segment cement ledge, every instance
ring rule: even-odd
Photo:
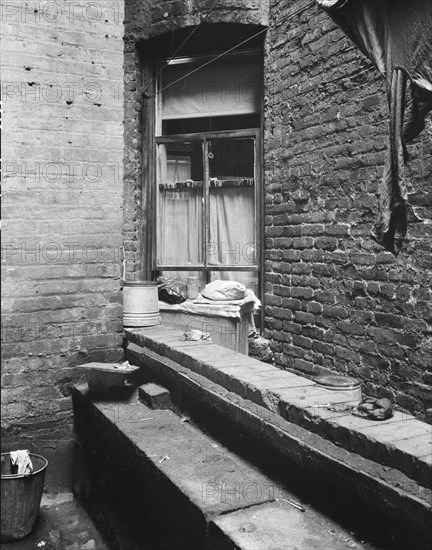
[[[354,416],[348,413],[333,412],[328,405],[340,403],[353,403],[350,392],[334,392],[322,388],[310,380],[214,344],[180,340],[182,331],[163,326],[139,329],[126,329],[126,337],[128,341],[144,347],[177,363],[235,393],[281,416],[287,420],[321,436],[347,450],[391,468],[397,469],[425,487],[432,488],[432,427],[410,416],[396,411],[392,419],[376,422]]]

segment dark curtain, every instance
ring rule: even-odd
[[[427,113],[432,110],[432,0],[317,0],[318,4],[327,11],[332,18],[374,64],[386,79],[390,119],[389,132],[389,140],[383,176],[380,185],[380,213],[372,231],[373,238],[388,250],[396,255],[400,252],[407,230],[406,202],[407,194],[404,176],[404,168],[408,158],[406,144],[415,138],[423,129]]]

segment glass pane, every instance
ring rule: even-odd
[[[255,114],[237,115],[210,117],[183,119],[172,119],[162,120],[162,135],[168,135],[211,132],[225,130],[232,130],[256,128],[260,128],[260,115],[256,113]]]
[[[161,275],[166,278],[175,279],[182,282],[186,285],[188,277],[194,277],[198,278],[199,292],[206,286],[206,275],[204,271],[162,271],[157,273],[157,275]]]
[[[212,139],[208,144],[210,187],[209,191],[210,207],[209,240],[207,248],[207,260],[209,265],[255,266],[257,261],[256,240],[255,169],[255,140],[251,138]]]
[[[202,255],[203,177],[203,157],[201,141],[190,141],[158,145],[158,207],[157,260],[159,265],[200,265],[203,261]]]

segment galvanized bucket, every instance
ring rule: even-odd
[[[9,453],[1,453],[1,543],[12,542],[26,537],[33,529],[39,513],[40,503],[44,487],[45,473],[48,462],[44,457],[35,454],[29,453],[33,466],[33,472],[29,474],[13,474]]]

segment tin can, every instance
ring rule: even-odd
[[[197,277],[188,277],[187,280],[186,284],[187,288],[187,298],[189,299],[193,299],[197,298],[199,291],[199,282]]]
[[[326,375],[315,378],[315,382],[324,388],[336,392],[343,392],[349,396],[351,396],[358,404],[362,399],[361,380],[345,375]]]

